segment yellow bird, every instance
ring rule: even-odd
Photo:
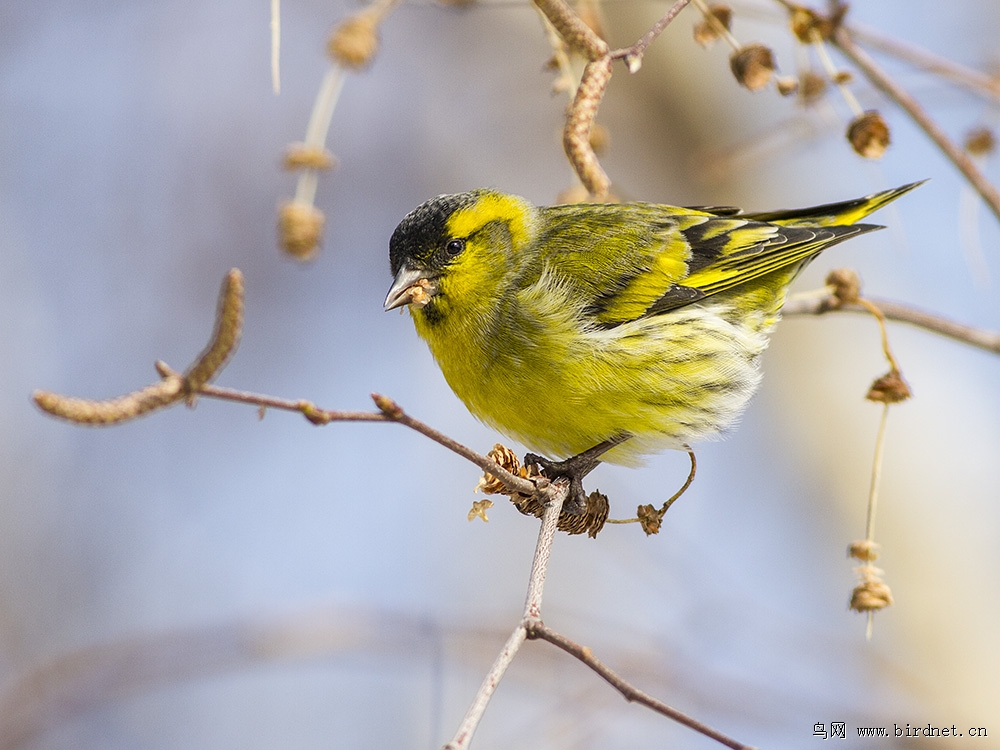
[[[881,226],[855,223],[920,184],[915,183],[854,200],[804,209],[744,214],[733,208],[685,208],[647,203],[581,204],[536,207],[523,198],[486,189],[433,198],[406,215],[395,230],[388,246],[394,280],[384,303],[386,311],[408,305],[418,334],[427,342],[450,387],[476,417],[549,459],[572,457],[609,440],[615,443],[599,460],[635,466],[644,455],[670,448],[680,449],[718,434],[736,421],[760,383],[760,360],[790,284],[805,265],[828,247]],[[577,501],[583,490],[579,479],[599,461],[590,459],[583,467],[541,462],[571,477]]]

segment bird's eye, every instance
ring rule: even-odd
[[[464,250],[466,244],[464,239],[451,239],[445,244],[445,249],[448,254],[452,256],[456,256]]]

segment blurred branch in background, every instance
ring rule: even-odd
[[[985,176],[966,152],[953,141],[912,95],[892,79],[856,42],[848,30],[839,27],[833,37],[838,48],[853,61],[869,80],[890,99],[900,106],[937,146],[974,188],[1000,222],[1000,192]]]
[[[876,298],[869,298],[888,320],[906,323],[980,349],[1000,354],[1000,332],[991,331],[961,324],[914,307],[887,300]],[[869,313],[868,309],[856,303],[840,303],[831,294],[820,297],[802,298],[792,296],[782,309],[783,316],[816,315],[838,312]]]

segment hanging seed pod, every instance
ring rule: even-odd
[[[847,137],[855,152],[867,159],[878,159],[884,154],[890,143],[890,133],[888,125],[877,110],[869,110],[854,119],[850,124],[847,131]]]
[[[746,88],[752,91],[757,91],[767,86],[773,75],[775,67],[773,53],[769,48],[759,44],[751,44],[743,47],[734,53],[730,58],[731,69],[738,82]]]

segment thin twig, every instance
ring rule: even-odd
[[[558,480],[551,483],[548,493],[547,506],[542,518],[526,596],[524,614],[525,618],[535,618],[539,617],[547,569],[557,528],[559,515],[568,496],[569,485],[567,481]]]
[[[405,413],[397,406],[398,414],[387,414],[391,419],[427,437],[476,465],[484,471],[489,473],[496,477],[513,490],[527,494],[545,490],[547,486],[544,480],[534,482],[514,475],[489,458],[479,454],[437,430]],[[377,404],[382,408],[379,402],[382,397],[377,394],[373,394]]]
[[[949,82],[980,95],[988,97],[996,101],[1000,101],[1000,78],[973,69],[914,45],[883,35],[872,29],[852,23],[847,26],[848,32],[852,37],[868,46],[942,78]]]
[[[883,405],[875,446],[866,517],[866,536],[864,542],[855,542],[850,545],[849,554],[863,563],[855,569],[861,579],[852,591],[851,608],[857,611],[866,613],[866,640],[870,641],[873,635],[874,621],[874,614],[892,604],[892,595],[889,587],[881,578],[883,571],[875,567],[873,562],[877,557],[878,546],[875,542],[875,523],[882,469],[887,421],[891,400],[885,399]]]
[[[523,617],[504,645],[483,681],[452,740],[445,746],[443,750],[463,750],[467,748],[498,684],[527,636],[529,621],[534,621],[539,615],[548,563],[560,513],[568,492],[569,485],[567,481],[556,481],[551,484],[546,491],[548,501],[542,519],[531,570]]]
[[[874,454],[866,519],[866,540],[870,543],[874,544],[876,511],[882,471],[885,439],[887,420],[890,402],[886,401],[883,405],[877,436]]]
[[[273,94],[277,95],[280,94],[280,0],[271,0],[270,9],[271,53],[271,61],[270,59]]]
[[[321,151],[325,149],[326,138],[335,108],[347,77],[342,66],[331,66],[326,72],[317,95],[308,123],[304,143],[306,147]],[[293,202],[310,205],[314,203],[318,186],[319,170],[314,168],[302,170],[297,183]]]
[[[523,625],[519,624],[510,635],[484,679],[471,704],[451,741],[444,746],[443,750],[463,750],[469,746],[473,735],[487,707],[498,684],[526,638],[526,632]]]
[[[483,470],[495,476],[512,490],[530,495],[537,491],[541,485],[514,475],[492,460],[479,454],[437,430],[407,414],[392,400],[378,394],[372,394],[380,408],[379,412],[325,410],[317,407],[309,401],[284,399],[255,393],[209,385],[198,390],[199,396],[300,413],[314,424],[323,425],[333,422],[392,422],[401,424],[421,434],[475,464]]]
[[[528,623],[527,638],[547,641],[583,662],[621,694],[627,701],[638,703],[734,750],[753,750],[753,748],[729,737],[680,711],[660,701],[632,685],[594,656],[592,651],[551,629],[538,619]]]
[[[607,43],[577,15],[575,11],[563,0],[533,0],[534,4],[560,34],[569,48],[582,54],[588,61],[567,116],[563,137],[564,150],[578,177],[594,199],[603,200],[607,198],[611,182],[601,166],[590,142],[590,135],[598,109],[612,74],[612,64],[615,59],[624,59],[631,73],[639,69],[644,51],[691,0],[677,0],[664,16],[639,40],[629,48],[611,51]]]
[[[976,347],[995,353],[1000,354],[1000,333],[977,328],[957,323],[936,315],[894,302],[876,299],[866,298],[877,306],[886,319],[907,323]],[[790,299],[781,310],[784,317],[799,315],[818,315],[835,312],[862,312],[870,315],[870,310],[858,304],[839,304],[832,296],[812,299]]]
[[[947,135],[908,92],[898,85],[885,71],[881,69],[871,56],[855,43],[848,30],[840,26],[834,33],[832,39],[839,49],[861,70],[871,83],[904,110],[966,178],[1000,221],[1000,191],[988,180],[968,154]]]
[[[885,324],[886,319],[884,314],[878,306],[873,302],[864,298],[859,297],[855,302],[863,307],[871,314],[875,317],[879,327],[883,353],[889,363],[891,371],[898,373],[900,369],[897,361],[890,347],[887,328]]]
[[[643,56],[646,50],[674,19],[681,10],[688,5],[691,0],[677,0],[668,10],[646,33],[643,37],[630,47],[611,51],[609,56],[613,59],[623,59],[630,73],[635,73],[640,69]]]

